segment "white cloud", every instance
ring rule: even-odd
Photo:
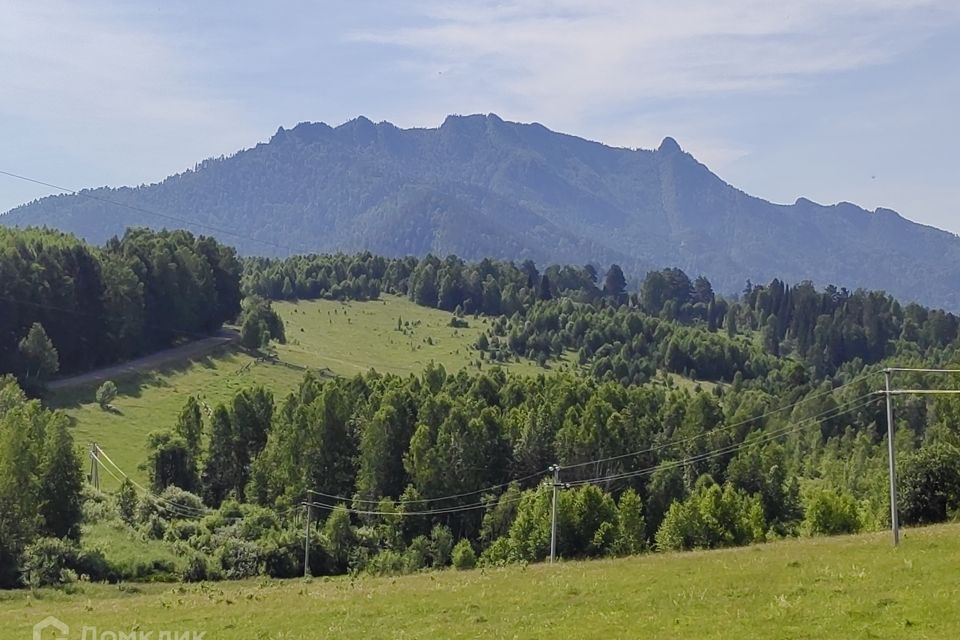
[[[7,168],[74,185],[133,184],[159,179],[210,155],[232,151],[254,140],[242,112],[229,102],[217,98],[202,81],[203,63],[178,47],[176,37],[156,24],[149,7],[41,0],[37,2],[7,3],[0,21],[0,74],[3,98],[0,102],[0,118],[4,119],[7,139],[18,141],[0,151],[0,164]]]
[[[763,0],[695,0],[624,2],[597,0],[586,3],[564,0],[462,3],[458,5],[429,1],[417,5],[429,24],[401,29],[354,32],[352,39],[396,46],[419,55],[423,77],[431,77],[446,67],[466,77],[481,79],[485,89],[494,88],[500,101],[511,101],[520,109],[565,121],[617,105],[618,111],[637,101],[752,91],[789,91],[822,74],[853,70],[891,60],[960,14],[960,7],[950,0],[796,0],[786,3]]]
[[[131,22],[119,20],[116,12],[90,10],[90,6],[67,2],[16,3],[5,8],[0,28],[0,66],[3,70],[5,100],[0,105],[4,111],[24,110],[32,113],[75,114],[95,119],[134,120],[143,124],[163,122],[209,122],[214,104],[183,90],[189,79],[182,70],[186,65],[166,41],[143,29],[132,28]]]

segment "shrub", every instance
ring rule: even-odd
[[[157,506],[158,513],[167,520],[173,520],[198,517],[206,511],[203,502],[199,496],[176,486],[168,486],[158,495]]]
[[[945,521],[951,513],[960,507],[960,450],[948,444],[936,444],[927,446],[912,454],[904,457],[899,466],[899,490],[901,514],[904,524],[925,524]]]
[[[97,491],[88,485],[84,490],[82,496],[82,522],[86,524],[92,524],[111,519],[116,515],[113,505],[106,495]]]
[[[366,567],[366,571],[374,575],[398,575],[403,573],[405,568],[405,556],[394,550],[383,550],[371,558]]]
[[[481,554],[480,561],[481,566],[502,566],[507,564],[512,561],[513,556],[511,543],[509,537],[501,537],[497,539]],[[455,547],[453,553],[453,565],[457,568],[457,547]]]
[[[102,410],[109,410],[112,402],[117,398],[118,390],[114,382],[107,380],[97,390],[95,395],[96,401]]]
[[[151,514],[141,526],[140,529],[141,533],[150,538],[158,540],[163,540],[165,537],[168,524],[157,514]]]
[[[851,497],[832,489],[818,489],[807,496],[803,529],[809,535],[830,535],[855,533],[860,530],[861,524],[857,509],[857,505]]]
[[[274,532],[268,535],[261,549],[264,565],[264,573],[273,578],[290,578],[303,575],[303,540],[299,531],[287,530],[280,532]],[[322,573],[323,567],[321,563],[311,562],[311,574]],[[311,556],[315,555],[315,550],[318,545],[311,545]]]
[[[452,558],[453,566],[458,570],[467,570],[472,569],[476,566],[477,560],[475,552],[470,542],[466,539],[461,539],[454,547],[452,551]],[[505,541],[507,540],[502,539],[496,542]]]
[[[98,548],[92,549],[81,549],[77,558],[77,562],[74,568],[79,574],[94,582],[99,582],[103,581],[114,582],[120,578],[117,569],[108,561],[104,552]]]
[[[251,505],[243,505],[243,518],[238,524],[238,532],[241,537],[246,540],[257,540],[265,537],[268,533],[279,530],[280,526],[275,513],[268,509]]]
[[[198,524],[194,521],[178,521],[170,524],[167,528],[164,537],[167,542],[186,541],[198,534],[199,529]]]
[[[183,566],[177,574],[178,579],[182,582],[200,582],[210,579],[210,570],[207,558],[201,554],[193,554],[187,558]]]
[[[431,551],[432,563],[434,567],[446,567],[450,562],[451,552],[454,545],[453,538],[453,534],[448,526],[441,524],[436,524],[431,532]]]
[[[727,484],[722,488],[711,480],[707,475],[698,480],[695,492],[685,501],[672,503],[655,536],[658,550],[679,550],[743,545],[764,539],[766,526],[761,504],[757,496],[749,496]]]
[[[21,576],[23,583],[33,589],[48,586],[63,584],[66,570],[77,565],[79,550],[75,545],[62,539],[52,538],[39,538],[26,547],[21,558]]]
[[[404,554],[404,571],[407,573],[414,573],[428,566],[428,562],[430,553],[430,541],[424,536],[417,536],[411,542]]]
[[[217,550],[216,555],[219,565],[228,579],[240,579],[255,576],[260,573],[261,557],[259,547],[254,543],[236,539],[227,539]]]

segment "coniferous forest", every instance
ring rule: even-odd
[[[58,374],[70,374],[125,360],[186,340],[213,333],[226,321],[235,319],[240,310],[240,263],[234,250],[208,237],[196,237],[185,231],[130,230],[121,238],[112,238],[104,247],[92,247],[74,237],[47,229],[14,230],[0,227],[0,373],[16,374],[30,385]]]
[[[238,321],[252,349],[284,334],[268,301],[286,299],[372,300],[387,292],[453,313],[453,323],[487,315],[492,321],[475,345],[477,366],[450,372],[435,364],[406,377],[370,371],[346,378],[322,378],[308,372],[296,391],[280,398],[264,387],[243,388],[228,402],[206,410],[195,396],[150,440],[145,493],[126,481],[115,496],[84,489],[79,457],[66,417],[27,397],[10,377],[0,387],[0,576],[4,586],[55,583],[75,574],[108,581],[168,576],[170,567],[153,567],[133,576],[78,539],[84,519],[112,519],[147,539],[169,542],[190,562],[176,577],[184,580],[356,572],[389,573],[543,560],[550,548],[554,472],[559,480],[557,508],[558,554],[569,559],[740,545],[791,536],[847,533],[888,527],[886,432],[881,370],[888,366],[945,366],[958,361],[958,318],[951,313],[899,302],[884,293],[795,283],[746,284],[738,296],[717,295],[707,277],[666,268],[629,283],[618,266],[549,266],[488,260],[385,258],[367,253],[238,260],[231,249],[188,233],[132,231],[98,249],[53,231],[3,231],[0,366],[35,394],[34,381],[129,358]],[[960,509],[960,402],[950,397],[898,399],[896,416],[901,516],[905,525],[947,521]],[[533,376],[510,373],[498,365],[520,358],[537,361],[543,372]],[[932,386],[951,382],[909,372],[901,383]],[[304,531],[314,541],[304,568]]]

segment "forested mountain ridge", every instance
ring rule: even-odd
[[[654,151],[615,148],[549,130],[539,124],[509,123],[494,115],[451,116],[437,129],[402,129],[361,117],[334,128],[322,123],[303,123],[289,130],[282,128],[268,141],[229,157],[204,161],[192,169],[150,186],[90,191],[86,194],[161,212],[240,233],[246,238],[219,235],[246,254],[369,250],[384,255],[455,254],[467,259],[490,257],[552,263],[619,263],[634,282],[649,270],[673,264],[692,274],[708,274],[719,292],[739,291],[747,279],[766,282],[773,278],[885,290],[902,300],[959,309],[960,241],[955,235],[911,222],[886,208],[870,212],[848,203],[825,207],[802,198],[792,205],[778,205],[750,196],[724,182],[669,137]],[[51,225],[99,243],[133,225],[168,226],[170,221],[98,200],[76,196],[55,196],[18,207],[0,218],[5,225]]]

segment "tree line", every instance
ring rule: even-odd
[[[28,580],[37,558],[35,545],[41,539],[79,540],[81,531],[83,474],[80,459],[69,428],[69,419],[64,413],[47,411],[35,400],[29,400],[11,376],[0,377],[0,589],[19,586]]]
[[[24,385],[31,387],[57,372],[69,374],[120,361],[171,345],[175,341],[209,334],[239,314],[241,265],[234,250],[212,239],[182,231],[129,230],[122,238],[113,238],[102,247],[92,247],[74,237],[47,229],[0,229],[0,373],[16,374]]]
[[[171,432],[152,436],[148,467],[156,493],[187,487],[200,495],[193,501],[233,513],[250,510],[284,514],[306,500],[312,503],[318,544],[311,569],[316,573],[359,571],[392,573],[451,563],[453,546],[459,543],[461,555],[487,564],[543,560],[549,549],[551,510],[550,464],[560,464],[563,484],[558,508],[559,550],[564,557],[591,557],[663,550],[729,546],[793,535],[847,533],[887,526],[884,406],[869,395],[878,381],[877,369],[772,391],[733,384],[718,393],[659,385],[629,385],[563,374],[534,377],[513,376],[498,368],[484,373],[450,372],[432,365],[422,375],[402,377],[371,372],[348,379],[321,380],[309,373],[296,391],[278,401],[264,388],[250,388],[206,415],[191,398]],[[900,417],[901,491],[904,523],[945,521],[960,505],[960,457],[955,400],[914,403]],[[276,522],[274,532],[243,540],[249,571],[268,571],[279,530],[293,537],[300,526]],[[231,569],[203,526],[183,538],[194,552],[208,554],[215,573]],[[291,576],[302,570],[302,548],[289,540],[283,567]],[[155,518],[139,525],[161,538],[185,516],[173,513],[162,523]]]
[[[891,355],[937,359],[957,340],[960,324],[957,315],[912,304],[903,305],[886,293],[862,290],[851,291],[831,285],[819,290],[809,281],[790,286],[776,278],[767,285],[747,284],[740,296],[717,296],[710,281],[702,275],[692,278],[678,268],[650,271],[631,293],[621,269],[614,263],[602,275],[595,266],[550,266],[541,272],[531,260],[520,263],[490,260],[469,263],[456,257],[389,258],[365,253],[301,256],[285,259],[250,259],[245,262],[244,291],[270,299],[319,298],[371,300],[384,291],[406,296],[420,305],[466,314],[499,316],[494,328],[476,347],[494,362],[523,356],[545,364],[569,350],[596,375],[639,384],[659,369],[730,382],[738,370],[746,377],[763,377],[778,367],[775,360],[782,356],[798,361],[815,376],[832,375],[847,362],[875,363]]]
[[[602,278],[594,265],[584,267],[552,265],[541,272],[532,260],[520,263],[486,259],[471,264],[453,255],[440,260],[437,256],[388,258],[367,253],[353,255],[339,254],[296,256],[286,259],[249,258],[245,260],[243,284],[245,293],[271,299],[314,299],[318,298],[363,300],[374,299],[382,292],[404,295],[422,306],[469,314],[508,315],[523,311],[538,300],[547,300],[563,295],[585,302],[595,302],[605,297],[615,301],[625,297],[626,281],[620,266],[612,265]]]

